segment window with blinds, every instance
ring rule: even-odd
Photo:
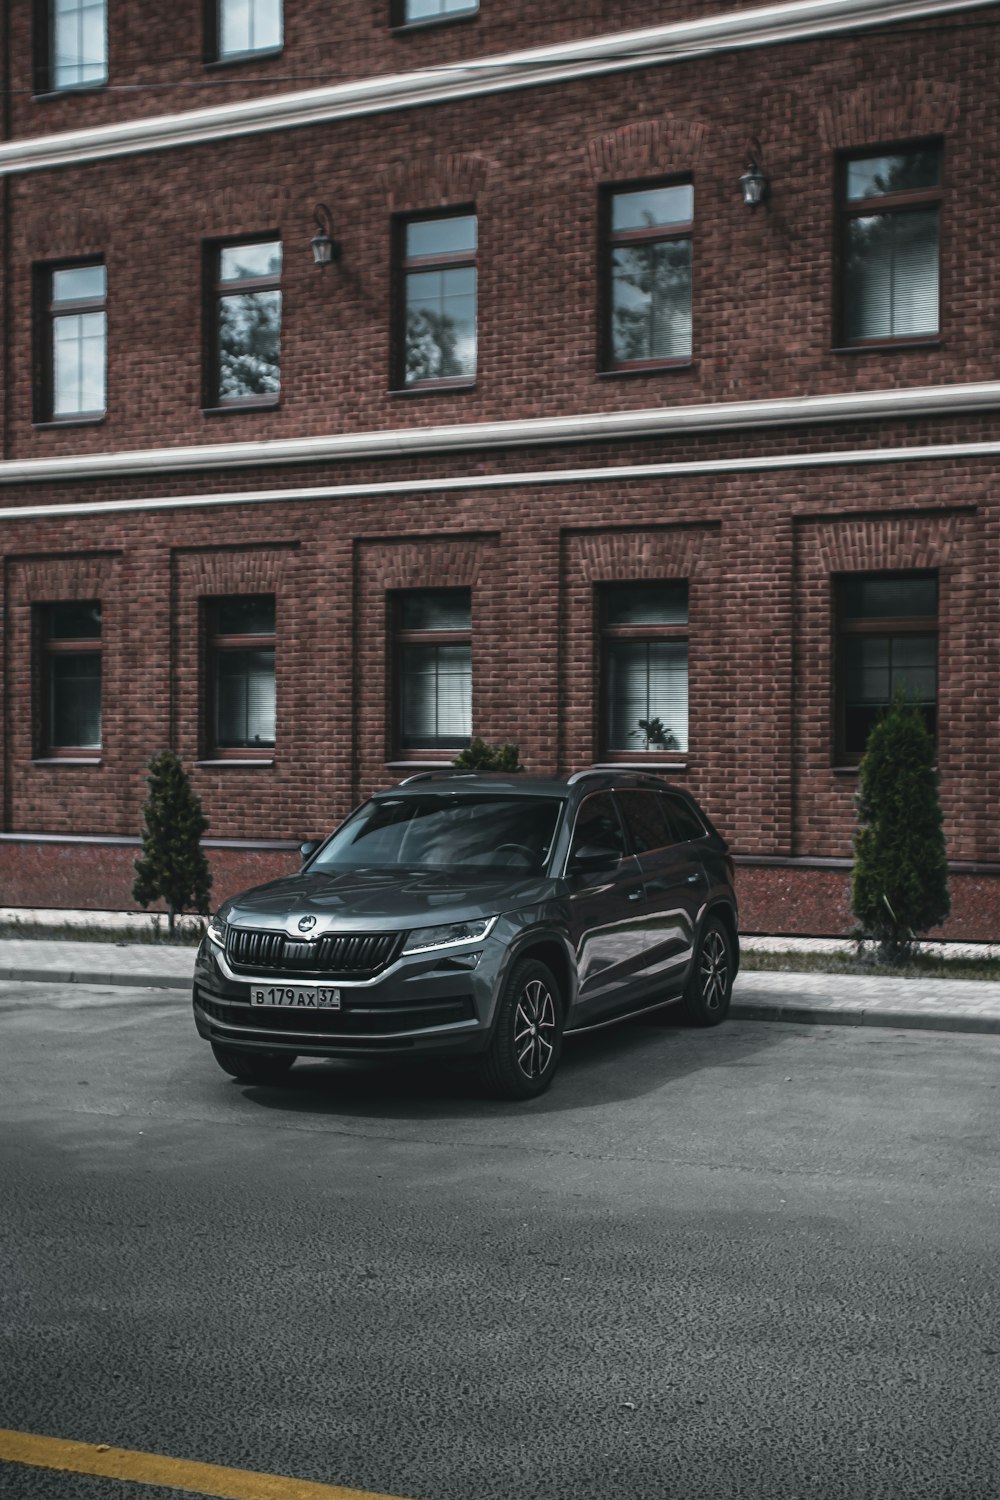
[[[843,161],[841,178],[842,260],[842,338],[849,345],[907,341],[937,336],[940,325],[940,272],[941,146],[936,144]]]
[[[661,755],[688,750],[688,588],[686,582],[604,584],[600,597],[602,730],[602,753],[611,756]]]
[[[844,575],[837,581],[838,653],[836,760],[848,764],[861,760],[870,731],[900,691],[920,709],[932,737],[936,736],[938,687],[938,578],[934,572]]]
[[[397,595],[394,601],[395,723],[395,753],[460,749],[471,743],[471,591],[467,589],[406,591]]]

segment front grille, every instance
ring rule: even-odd
[[[255,1007],[243,1002],[219,1002],[198,991],[198,1005],[211,1019],[250,1030],[278,1032],[286,1034],[305,1033],[361,1038],[413,1032],[475,1018],[472,996],[432,999],[413,1004],[387,1005],[377,1007],[345,1006],[338,1010],[299,1010],[291,1008]]]
[[[329,934],[312,943],[276,932],[230,927],[227,934],[226,955],[229,965],[235,972],[256,974],[269,973],[337,979],[363,979],[372,977],[394,960],[402,943],[403,933]]]

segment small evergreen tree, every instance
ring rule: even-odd
[[[852,885],[852,907],[864,937],[879,942],[879,956],[887,961],[908,959],[917,936],[944,921],[950,909],[946,855],[933,742],[919,709],[898,694],[889,710],[872,728],[860,767],[857,805],[860,822],[855,839],[855,860]]]
[[[466,770],[474,770],[512,772],[521,772],[524,768],[520,761],[518,744],[510,743],[494,746],[485,743],[482,738],[477,737],[453,761],[454,766]]]
[[[169,930],[173,934],[176,915],[188,909],[207,915],[212,878],[200,841],[208,823],[202,812],[200,800],[193,791],[179,758],[173,751],[164,750],[150,760],[148,780],[149,796],[143,807],[142,856],[135,862],[136,876],[133,886],[133,898],[144,908],[161,896],[167,903]]]

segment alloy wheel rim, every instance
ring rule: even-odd
[[[554,1056],[556,1035],[556,1012],[554,998],[544,982],[536,979],[528,982],[521,993],[514,1013],[514,1045],[517,1064],[523,1075],[530,1080],[538,1079],[548,1070]]]
[[[724,1003],[727,990],[729,963],[725,940],[719,932],[713,930],[707,936],[703,944],[700,963],[701,996],[705,1011],[712,1012],[720,1010]]]

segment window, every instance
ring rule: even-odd
[[[400,261],[399,326],[397,337],[397,369],[393,375],[396,389],[472,381],[476,373],[477,341],[476,319],[477,307],[477,219],[475,213],[400,222],[397,228]]]
[[[616,794],[630,834],[634,851],[639,855],[703,837],[705,830],[692,807],[680,797],[672,793],[642,790],[619,790]]]
[[[101,604],[96,601],[51,604],[37,607],[36,622],[40,669],[38,731],[36,735],[36,750],[39,755],[57,757],[92,753],[101,749],[101,693],[102,671],[101,640]]]
[[[396,0],[393,9],[393,24],[398,26],[447,21],[454,17],[474,15],[479,9],[478,0]]]
[[[852,574],[838,581],[837,757],[845,763],[857,762],[864,752],[869,731],[900,688],[921,709],[931,735],[936,735],[937,701],[937,579],[934,573]]]
[[[567,862],[568,870],[577,858],[592,859],[602,855],[612,862],[622,859],[626,855],[624,833],[615,800],[609,792],[591,794],[583,800],[577,815]]]
[[[845,160],[841,165],[842,337],[847,344],[855,345],[933,337],[939,332],[939,256],[942,152],[939,145],[928,145],[896,152]]]
[[[600,595],[602,718],[602,752],[613,756],[632,757],[688,750],[688,592],[686,582],[605,584]]]
[[[106,268],[101,262],[53,268],[41,267],[36,278],[36,327],[37,347],[35,421],[92,420],[102,417],[106,407]]]
[[[270,240],[211,248],[209,255],[209,328],[208,387],[205,403],[210,407],[273,404],[280,390],[280,350],[282,241]]]
[[[276,710],[275,675],[275,602],[273,596],[240,596],[209,601],[207,608],[207,710],[206,739],[208,752],[223,757],[269,755],[275,744]]]
[[[283,44],[283,11],[282,0],[209,0],[206,55],[208,61],[225,61],[243,58],[256,53],[279,50]]]
[[[692,258],[693,184],[654,185],[605,193],[602,201],[604,257],[601,367],[607,369],[639,368],[690,361],[692,349]]]
[[[402,592],[395,601],[396,746],[402,752],[462,749],[471,741],[471,592],[467,589]]]
[[[36,33],[36,90],[46,92],[99,86],[107,82],[107,27],[106,0],[42,0],[37,9],[38,21]]]

